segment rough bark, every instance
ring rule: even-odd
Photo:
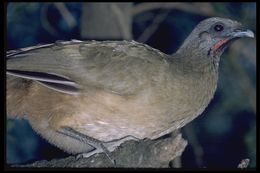
[[[123,144],[111,153],[110,157],[115,160],[115,164],[112,163],[106,155],[105,153],[96,154],[88,158],[78,158],[75,156],[70,156],[66,158],[58,159],[54,159],[50,161],[43,160],[35,162],[30,164],[22,165],[14,165],[11,167],[57,167],[62,168],[69,167],[78,168],[82,167],[95,168],[114,168],[112,167],[121,168],[167,168],[171,166],[170,162],[174,159],[181,155],[187,145],[187,141],[182,138],[181,133],[170,137],[156,140],[145,140],[140,142],[134,141],[128,141]]]

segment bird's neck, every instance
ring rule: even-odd
[[[210,57],[206,54],[201,53],[197,51],[191,52],[193,51],[187,51],[183,50],[183,52],[181,51],[176,52],[173,56],[172,61],[177,66],[178,70],[179,70],[185,73],[197,73],[214,74],[218,74],[219,62],[219,58],[218,56],[214,57]]]
[[[195,71],[206,71],[210,72],[213,71],[218,72],[219,61],[221,56],[222,52],[213,52],[209,46],[204,44],[204,42],[199,41],[198,43],[196,38],[196,42],[189,40],[194,40],[194,38],[190,38],[190,36],[189,36],[175,54],[178,55],[175,57],[180,57],[183,64],[185,64],[189,66],[192,66]]]

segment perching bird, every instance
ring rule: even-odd
[[[228,19],[215,17],[204,20],[198,24],[175,54],[167,55],[146,45],[132,41],[70,41],[30,47],[7,52],[7,117],[22,117],[28,120],[35,131],[51,143],[69,153],[86,153],[92,150],[87,156],[106,150],[112,151],[123,142],[130,139],[141,140],[146,138],[155,139],[184,126],[202,113],[213,97],[217,86],[218,74],[218,66],[221,54],[230,43],[241,37],[255,37],[252,31],[243,29],[241,23]]]

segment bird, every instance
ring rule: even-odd
[[[62,41],[7,51],[6,58],[6,107],[8,118],[25,118],[36,132],[50,143],[70,154],[86,153],[86,157],[103,152],[112,152],[125,141],[131,140],[156,139],[183,127],[201,114],[213,98],[217,87],[220,56],[229,45],[236,40],[243,37],[254,37],[254,33],[250,30],[245,28],[241,23],[227,18],[213,17],[203,20],[194,28],[177,51],[171,55],[166,54],[145,44],[134,41],[82,41],[78,40]]]

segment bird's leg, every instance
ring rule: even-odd
[[[77,158],[84,157],[82,158],[87,158],[95,154],[99,153],[104,152],[111,162],[115,165],[115,160],[111,159],[111,156],[108,154],[110,153],[106,147],[104,146],[103,142],[100,141],[91,137],[85,135],[69,127],[65,127],[67,126],[63,127],[59,130],[57,131],[60,133],[78,140],[90,145],[94,147],[96,149],[87,153],[83,153],[77,156]]]
[[[123,143],[130,140],[138,141],[141,140],[133,136],[129,135],[128,136],[118,139],[117,139],[113,141],[108,142],[104,142],[103,144],[108,150],[109,151],[111,152],[115,150],[116,148],[117,147],[121,145]]]

